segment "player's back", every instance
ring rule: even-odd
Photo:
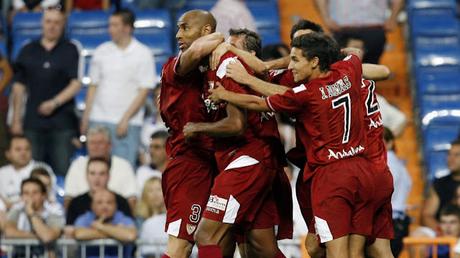
[[[170,135],[167,142],[166,148],[169,156],[174,156],[182,154],[190,150],[190,153],[210,152],[212,149],[212,142],[210,138],[204,135],[200,135],[191,139],[186,142],[182,131],[186,123],[191,122],[206,122],[206,110],[202,98],[202,87],[204,76],[198,68],[193,70],[184,76],[178,75],[175,70],[179,57],[171,57],[163,67],[161,83],[160,102],[160,110],[162,118],[168,128]]]

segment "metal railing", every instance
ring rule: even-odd
[[[36,239],[0,239],[2,250],[6,250],[6,258],[14,258],[14,252],[15,248],[24,248],[25,250],[24,255],[20,258],[33,258],[32,253],[33,248],[43,247],[45,251],[40,257],[47,258],[51,258],[55,257],[60,258],[72,258],[76,257],[81,258],[88,258],[88,248],[98,248],[98,256],[91,255],[91,257],[105,258],[106,254],[106,247],[117,247],[117,258],[124,258],[124,252],[127,245],[136,245],[137,249],[133,257],[139,258],[147,256],[150,257],[160,257],[166,251],[166,242],[158,241],[153,242],[149,241],[138,240],[133,243],[124,243],[111,239],[103,239],[88,241],[79,241],[72,239],[64,238],[60,238],[53,244],[54,248],[48,247],[44,247],[43,243]],[[283,240],[283,242],[279,244],[280,248],[284,253],[287,258],[301,258],[300,245],[300,240],[296,239],[297,240]],[[192,253],[191,257],[196,257],[196,250]],[[148,250],[143,250],[144,247]]]

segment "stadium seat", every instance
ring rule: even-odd
[[[80,90],[75,97],[76,107],[78,112],[83,112],[86,106],[85,104],[86,96],[88,88],[88,85],[82,85],[81,89]]]
[[[167,10],[163,9],[156,9],[158,10],[141,11],[136,14],[135,30],[134,34],[137,39],[148,46],[152,51],[155,56],[160,56],[162,55],[169,56],[173,53],[172,42],[172,33],[171,18],[170,14]]]
[[[432,49],[415,49],[414,57],[415,57],[414,64],[415,62],[416,67],[423,66],[431,66],[454,65],[460,65],[460,45],[455,47],[448,48]]]
[[[102,11],[74,11],[69,16],[67,25],[68,33],[71,38],[80,36],[81,35],[100,35],[108,33],[109,13]]]
[[[426,176],[429,181],[433,181],[434,179],[442,177],[450,173],[449,172],[447,165],[447,160],[448,150],[442,150],[440,151],[432,151],[428,152],[425,156]]]
[[[40,36],[41,32],[41,21],[42,13],[25,13],[19,12],[14,16],[11,28],[12,41],[14,45],[17,38],[32,38]]]
[[[22,48],[23,47],[32,40],[31,37],[27,36],[17,36],[14,42],[13,43],[10,57],[12,61],[16,60],[17,57],[19,53]]]
[[[425,94],[460,94],[459,80],[460,82],[460,65],[454,65],[452,66],[432,66],[418,67],[416,71],[417,93],[419,97]]]
[[[455,9],[456,5],[455,0],[409,0],[406,5],[409,11],[414,11],[422,9]]]
[[[278,6],[276,2],[257,2],[248,2],[247,5],[253,16],[254,17],[257,29],[262,39],[262,44],[264,45],[280,43],[281,42],[280,33],[280,22],[278,10]]]
[[[422,95],[418,102],[420,106],[420,116],[422,119],[426,116],[431,112],[435,111],[436,112],[452,110],[460,110],[460,94],[451,94],[431,95]]]
[[[0,41],[0,54],[2,57],[6,57],[7,56],[7,52],[6,45],[4,41]]]

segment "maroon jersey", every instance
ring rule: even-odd
[[[375,91],[376,86],[374,81],[362,79],[361,93],[362,98],[364,102],[365,126],[367,133],[367,138],[368,142],[373,144],[368,144],[366,154],[368,158],[373,164],[377,164],[379,167],[383,168],[387,167],[387,153],[383,138],[384,130],[382,119]]]
[[[269,157],[269,144],[260,138],[263,114],[253,111],[245,111],[247,125],[243,134],[236,136],[222,137],[215,140],[215,157],[220,171],[223,171],[229,163],[240,156],[247,155],[260,161]],[[230,78],[226,77],[226,66],[238,58],[233,52],[226,52],[222,57],[216,71],[208,70],[207,75],[207,80],[204,85],[205,86],[203,99],[211,121],[219,121],[227,117],[226,108],[227,103],[223,102],[216,104],[212,103],[207,97],[209,94],[208,90],[216,86],[216,82],[220,82],[225,89],[233,92],[245,94],[254,94],[248,88],[237,83]],[[244,62],[240,60],[251,75],[253,73]]]
[[[268,82],[275,84],[282,85],[291,88],[293,88],[298,85],[295,82],[293,77],[292,70],[288,69],[280,69],[278,70],[270,70],[268,76]]]
[[[168,128],[170,135],[167,141],[166,148],[168,156],[172,157],[183,154],[187,151],[198,154],[202,151],[211,153],[212,147],[212,138],[202,135],[195,137],[186,141],[183,134],[183,127],[189,122],[206,122],[206,110],[201,97],[204,75],[197,69],[190,72],[185,76],[179,76],[175,71],[177,64],[180,60],[180,56],[170,58],[163,67],[161,81],[160,106],[161,117]]]
[[[297,120],[296,129],[299,137],[306,149],[306,155],[310,166],[326,165],[339,160],[362,154],[365,150],[367,142],[364,125],[363,102],[361,98],[361,82],[362,70],[361,63],[358,57],[351,55],[331,67],[329,75],[325,77],[315,79],[307,83],[303,83],[281,95],[270,96],[266,100],[267,105],[275,112],[286,112],[295,115]]]

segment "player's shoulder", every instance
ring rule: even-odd
[[[226,69],[228,65],[229,64],[235,62],[239,59],[238,58],[235,54],[230,51],[227,51],[221,58],[217,69],[216,72],[216,76],[220,78],[221,80],[226,74]]]

